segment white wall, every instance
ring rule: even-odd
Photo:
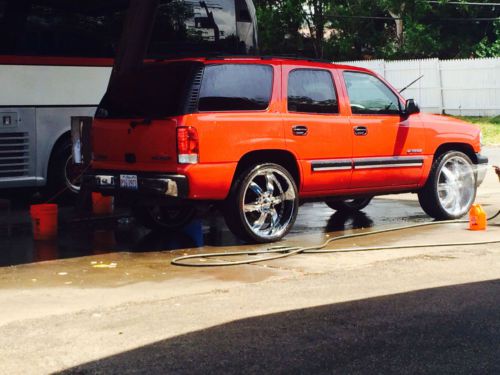
[[[377,60],[340,62],[343,64],[363,67],[374,71],[385,78],[399,90],[423,74],[425,76],[402,94],[407,98],[415,98],[423,111],[435,113],[444,112],[455,115],[488,116],[500,115],[500,58],[487,58],[485,59],[468,59],[446,60],[430,59],[391,61]]]

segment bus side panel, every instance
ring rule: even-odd
[[[0,109],[0,188],[30,187],[37,185],[35,168],[36,152],[35,113],[35,108],[11,108],[5,107]]]
[[[45,185],[48,173],[50,158],[56,144],[61,137],[66,136],[70,139],[71,123],[71,117],[82,116],[87,116],[94,117],[96,107],[55,107],[53,108],[36,108],[36,132],[37,144],[36,167],[37,175],[39,182],[39,186]]]

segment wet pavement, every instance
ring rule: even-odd
[[[220,213],[214,209],[195,220],[183,229],[173,232],[154,232],[138,225],[125,209],[119,208],[113,217],[81,217],[73,207],[61,207],[60,212],[60,222],[59,235],[56,241],[34,242],[32,236],[31,223],[28,210],[29,201],[14,197],[12,211],[0,208],[0,267],[12,266],[61,259],[70,259],[96,255],[124,252],[134,254],[164,252],[177,256],[186,252],[224,251],[230,247],[244,244],[228,230]],[[372,230],[427,221],[431,220],[420,208],[415,193],[375,198],[370,205],[361,212],[350,214],[344,214],[333,211],[323,203],[306,203],[300,207],[298,218],[291,232],[281,243],[287,244],[297,238],[307,238],[308,243],[313,244],[320,243],[330,236],[340,235],[359,230]],[[483,204],[487,211],[495,211],[494,196],[498,195],[494,173],[489,171],[487,181],[479,190],[478,201]],[[493,162],[500,163],[500,148],[490,148],[486,152]],[[251,247],[258,249],[267,249],[265,245]]]
[[[218,248],[223,248],[244,244],[228,230],[220,213],[215,210],[201,218],[196,219],[183,229],[173,232],[159,232],[151,231],[137,224],[133,217],[129,216],[126,210],[122,210],[120,216],[109,218],[82,219],[72,218],[60,224],[59,235],[56,241],[33,241],[30,220],[25,211],[18,211],[19,223],[8,226],[2,225],[3,233],[0,232],[0,267],[40,262],[58,259],[64,259],[118,252],[138,253],[192,249],[200,249],[207,246]],[[415,201],[375,199],[369,207],[362,212],[351,214],[337,213],[322,203],[308,203],[301,206],[296,224],[285,240],[289,240],[299,235],[312,235],[319,242],[325,238],[325,233],[349,231],[357,229],[365,229],[394,224],[423,222],[429,220]],[[73,216],[71,206],[62,209],[66,216]]]

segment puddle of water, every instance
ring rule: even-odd
[[[242,244],[227,228],[220,214],[212,213],[209,217],[195,220],[182,230],[171,232],[156,232],[150,231],[136,224],[133,219],[122,219],[75,222],[61,226],[57,240],[50,242],[34,242],[32,237],[30,224],[17,224],[9,228],[0,225],[0,267],[9,266],[61,259],[67,259],[121,252],[144,253],[179,250],[181,254],[189,249],[190,253],[198,251],[207,252],[206,247],[211,246],[213,252],[221,251],[221,247],[228,247]],[[416,202],[397,201],[385,199],[375,199],[371,205],[362,212],[344,214],[333,211],[322,203],[311,203],[301,206],[296,224],[284,242],[295,242],[294,238],[306,235],[308,241],[320,243],[325,239],[325,233],[340,232],[335,234],[388,225],[404,224],[430,220],[422,211]]]

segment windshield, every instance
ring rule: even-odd
[[[182,114],[186,103],[186,95],[195,74],[204,64],[197,62],[174,62],[166,64],[151,64],[142,66],[139,71],[135,71],[117,76],[109,87],[96,112],[96,118],[133,118],[152,119],[163,118]]]

